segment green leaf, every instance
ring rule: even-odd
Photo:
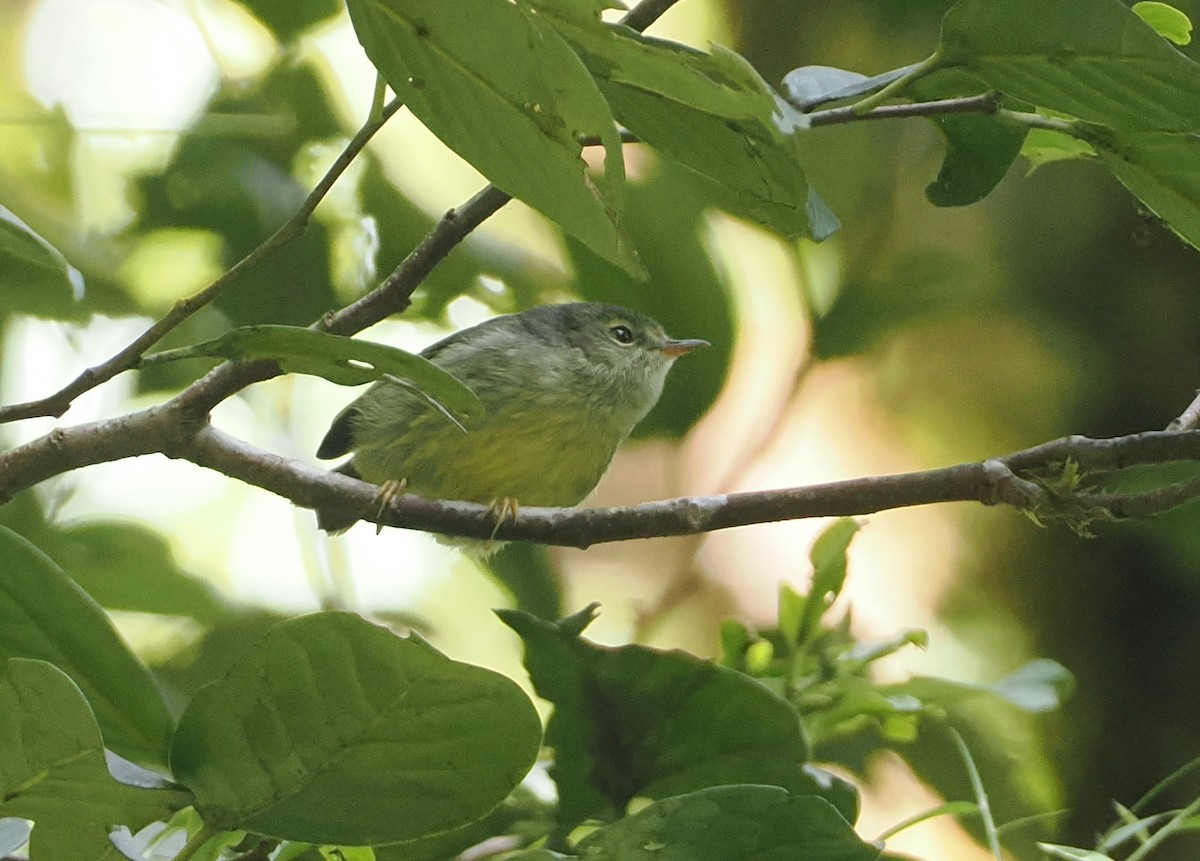
[[[121,858],[108,839],[109,828],[121,824],[135,831],[156,820],[165,819],[192,801],[186,792],[170,787],[150,773],[138,771],[137,786],[116,781],[109,771],[99,729],[81,690],[58,668],[39,660],[9,659],[0,670],[0,778],[0,817],[21,817],[35,821],[31,842],[31,861],[94,861]],[[135,767],[127,763],[120,766],[128,774],[133,774]]]
[[[993,117],[975,114],[938,114],[929,118],[946,139],[946,152],[937,177],[925,190],[926,196],[933,205],[944,207],[969,205],[986,197],[1004,177],[1021,150],[1027,131],[1025,127],[1004,123]],[[978,95],[983,91],[977,78],[954,70],[946,70],[914,82],[907,90],[916,99],[933,100]]]
[[[808,234],[822,238],[837,227],[828,221],[829,211],[811,203],[790,123],[806,124],[804,118],[781,100],[742,56],[716,45],[709,54],[674,42],[648,37],[622,26],[602,23],[593,3],[588,15],[559,1],[532,0],[591,71],[618,121],[641,139],[667,157],[704,176],[722,189],[731,209],[786,235]],[[810,225],[810,214],[818,215],[819,225]]]
[[[916,676],[905,682],[884,687],[891,694],[902,693],[914,697],[927,704],[949,707],[965,699],[979,696],[999,698],[1027,713],[1040,713],[1058,709],[1070,696],[1074,687],[1073,677],[1063,666],[1049,659],[1036,659],[1028,663],[996,683],[985,685],[934,677]]]
[[[230,331],[217,338],[187,347],[163,351],[143,358],[140,367],[187,358],[213,357],[237,360],[268,359],[277,361],[283,371],[319,376],[339,384],[352,386],[387,379],[399,384],[403,381],[410,383],[436,407],[457,422],[468,422],[483,409],[474,393],[452,375],[423,357],[390,346],[327,333],[301,327],[262,325],[241,327]]]
[[[710,54],[675,42],[645,36],[627,27],[602,23],[597,14],[585,18],[564,9],[563,4],[532,0],[580,57],[591,73],[602,83],[617,83],[686,106],[715,117],[768,124],[777,110],[774,94],[750,64],[737,54],[716,45]]]
[[[1057,131],[1046,129],[1031,129],[1025,139],[1021,152],[1030,165],[1030,173],[1043,165],[1057,161],[1093,158],[1097,156],[1096,150],[1088,143],[1076,137]]]
[[[988,86],[1026,102],[1127,131],[1161,131],[1188,132],[1200,130],[1200,66],[1180,53],[1118,0],[1012,0],[1000,4],[990,0],[959,0],[943,18],[941,42],[931,68],[962,67],[983,80]]]
[[[833,225],[822,219],[822,231],[812,230],[809,217],[810,195],[795,134],[787,135],[777,127],[748,122],[729,121],[627,85],[609,81],[601,87],[621,122],[641,139],[663,154],[709,181],[710,187],[720,195],[721,205],[733,213],[756,222],[786,236],[810,234],[817,239],[825,238]]]
[[[0,526],[0,658],[31,658],[47,661],[66,673],[79,686],[95,714],[107,747],[132,760],[164,765],[173,723],[157,687],[147,669],[131,654],[119,637],[102,609],[48,557],[19,535]]]
[[[8,310],[58,317],[73,305],[79,306],[84,297],[84,283],[81,273],[66,260],[58,250],[6,207],[0,205],[0,295],[5,295],[5,305]]]
[[[243,829],[278,838],[318,844],[363,845],[410,840],[457,828],[486,815],[518,784],[534,761],[540,739],[540,723],[532,703],[514,682],[489,670],[454,662],[415,638],[403,639],[350,613],[326,612],[282,621],[235,663],[223,678],[199,691],[184,712],[171,749],[171,769],[196,795],[196,805],[208,823],[224,830]]]
[[[989,690],[1026,712],[1033,713],[1047,712],[1058,708],[1072,695],[1074,688],[1074,678],[1063,666],[1054,661],[1046,659],[1034,659],[1007,676],[989,686]]]
[[[207,625],[233,611],[232,606],[207,582],[184,571],[177,564],[167,542],[161,535],[131,522],[93,521],[68,525],[47,534],[52,552],[69,576],[105,609],[188,617]]]
[[[797,630],[797,643],[803,643],[810,637],[823,613],[829,608],[839,595],[844,584],[847,570],[846,552],[854,536],[862,525],[852,518],[840,518],[824,530],[814,543],[809,554],[813,569],[811,586],[803,607],[803,614]]]
[[[1152,212],[1185,241],[1195,247],[1200,247],[1200,136],[1189,134],[1146,133],[1137,135],[1113,134],[1095,142],[1100,157],[1117,178]]]
[[[830,803],[819,797],[790,794],[777,786],[719,786],[661,800],[634,815],[593,831],[577,844],[579,855],[592,861],[654,861],[665,858],[674,861],[773,861],[785,858],[789,861],[870,861],[879,857],[881,848],[862,841],[843,817]]]
[[[809,750],[793,706],[743,674],[678,651],[663,652],[636,645],[607,649],[579,638],[569,625],[549,623],[519,611],[499,610],[497,615],[520,635],[525,644],[525,662],[538,694],[556,706],[547,729],[546,743],[557,752],[551,774],[559,785],[559,820],[569,826],[586,818],[619,815],[633,797],[660,798],[709,786],[737,783],[771,784],[804,794],[825,795],[821,782],[803,768]],[[853,802],[843,812],[848,818],[856,815]],[[830,796],[845,800],[840,790]]]
[[[1164,3],[1146,0],[1134,4],[1130,9],[1160,35],[1177,45],[1188,45],[1191,41],[1192,23],[1186,14],[1173,6]]]
[[[584,65],[546,20],[512,3],[489,0],[461,0],[450,5],[439,0],[351,0],[347,4],[356,33],[367,54],[411,112],[447,145],[503,190],[538,209],[605,258],[636,274],[639,267],[617,226],[624,180],[622,148],[610,110]],[[588,175],[580,155],[582,137],[598,137],[605,146],[604,174]]]

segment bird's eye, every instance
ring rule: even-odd
[[[633,343],[634,339],[634,334],[630,328],[624,325],[617,324],[610,327],[609,331],[614,340],[621,344],[627,345]]]

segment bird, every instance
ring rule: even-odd
[[[380,506],[399,494],[486,504],[497,514],[497,528],[506,516],[515,516],[519,506],[568,507],[578,504],[597,486],[619,446],[658,401],[668,372],[677,358],[709,343],[699,339],[675,340],[651,317],[618,305],[593,302],[571,302],[536,307],[522,312],[499,316],[454,333],[423,350],[420,355],[455,376],[477,394],[483,414],[464,428],[454,423],[405,386],[385,380],[377,382],[336,416],[315,454],[323,459],[351,457],[334,471],[381,485]],[[358,511],[318,510],[318,527],[332,534],[343,532],[360,519]],[[448,542],[490,553],[500,544],[453,539]]]

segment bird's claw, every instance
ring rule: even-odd
[[[377,497],[378,505],[376,513],[376,535],[380,534],[384,525],[380,522],[385,511],[393,501],[404,495],[408,484],[407,479],[390,479],[381,484]]]

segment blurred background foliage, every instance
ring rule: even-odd
[[[460,246],[418,292],[406,323],[382,325],[367,335],[420,348],[446,328],[568,296],[624,302],[657,316],[676,337],[707,337],[715,348],[679,363],[662,402],[598,492],[597,503],[775,486],[975,460],[1074,432],[1101,437],[1164,427],[1200,386],[1200,267],[1195,253],[1146,215],[1102,167],[1082,161],[1044,167],[1027,176],[1021,159],[991,197],[965,209],[934,209],[923,192],[939,168],[943,142],[928,121],[819,128],[804,141],[810,178],[845,226],[823,245],[780,240],[717,213],[703,183],[630,147],[629,209],[624,224],[651,276],[639,284],[515,204]],[[0,202],[64,253],[86,278],[83,298],[15,270],[0,271],[4,401],[42,396],[110,353],[144,324],[257,246],[288,216],[364,114],[373,79],[334,0],[109,0],[10,0],[0,6]],[[812,525],[757,527],[725,535],[562,553],[515,547],[498,556],[491,579],[421,536],[353,534],[347,544],[325,548],[306,515],[263,493],[160,459],[68,475],[0,509],[0,520],[40,545],[110,610],[178,699],[214,675],[281,613],[332,604],[362,607],[423,629],[454,656],[519,672],[516,642],[486,611],[505,602],[548,616],[602,599],[606,612],[591,634],[715,653],[717,623],[729,615],[768,625],[779,580],[803,580]],[[1200,535],[1194,506],[1146,523],[1103,525],[1092,541],[1037,527],[1010,511],[968,507],[878,515],[851,554],[851,605],[865,635],[921,626],[933,630],[931,650],[904,667],[991,682],[1036,654],[1056,659],[1076,673],[1079,689],[1064,711],[1037,724],[1041,786],[1006,811],[1015,816],[1053,800],[1065,808],[1063,841],[1082,845],[1112,820],[1110,799],[1129,802],[1200,751]],[[305,234],[176,332],[163,347],[200,341],[237,324],[306,323],[358,295],[399,262],[446,209],[467,199],[481,180],[402,113],[322,205]],[[826,64],[874,75],[926,56],[948,1],[684,0],[652,31],[702,46],[710,39],[744,53],[770,82],[799,65]],[[216,422],[274,451],[309,458],[327,420],[351,395],[319,381],[279,380],[246,393],[219,409]],[[204,370],[182,363],[114,382],[80,401],[65,422],[113,414],[162,399]],[[53,421],[0,427],[5,446],[47,431]],[[931,744],[932,772],[957,760],[949,744]],[[1181,807],[1200,790],[1193,782],[1162,803]],[[1177,4],[1195,20],[1200,3]]]

